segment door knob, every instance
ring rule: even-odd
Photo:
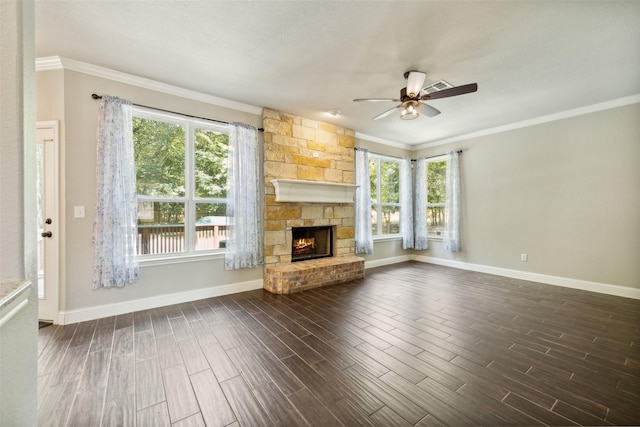
[[[43,237],[51,238],[52,236],[52,232],[50,231],[46,231],[48,232],[42,232],[41,235]]]

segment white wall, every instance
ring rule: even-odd
[[[215,259],[141,267],[139,282],[121,288],[93,290],[91,283],[92,271],[92,233],[95,192],[96,133],[99,102],[91,98],[92,93],[113,95],[132,100],[134,103],[226,121],[239,121],[261,127],[261,115],[229,109],[70,70],[53,70],[37,72],[38,94],[38,120],[61,120],[61,216],[62,234],[60,323],[66,323],[144,308],[226,293],[262,285],[262,268],[226,271],[223,259]],[[79,219],[73,218],[73,205],[86,207],[86,218]]]
[[[462,187],[462,252],[455,254],[443,250],[440,242],[432,242],[430,250],[415,252],[418,255],[591,282],[640,289],[640,103],[625,106],[435,147],[415,152],[415,157],[438,154],[457,149],[464,150],[460,159]],[[520,253],[528,253],[528,262],[520,262]]]
[[[0,104],[2,125],[0,129],[0,194],[2,201],[0,205],[0,225],[2,232],[0,247],[0,283],[25,279],[23,258],[24,250],[23,228],[22,228],[24,208],[23,201],[23,155],[24,151],[23,136],[23,92],[21,22],[21,3],[14,1],[0,2],[1,22],[2,61],[0,63]],[[14,224],[21,224],[17,228]]]
[[[356,145],[381,154],[416,157],[443,153],[453,149],[464,149],[461,160],[463,191],[462,252],[454,254],[442,250],[440,242],[434,241],[428,251],[404,251],[399,239],[375,241],[375,254],[364,256],[368,267],[414,258],[453,261],[640,289],[640,252],[639,226],[640,201],[637,189],[640,131],[637,123],[639,104],[627,106],[412,152],[408,149],[357,139]],[[62,222],[63,231],[61,308],[68,321],[77,321],[95,314],[137,309],[136,302],[159,305],[179,294],[195,298],[211,291],[227,293],[234,284],[256,284],[262,280],[262,269],[226,272],[221,259],[142,267],[140,282],[122,289],[92,290],[91,285],[91,238],[95,180],[95,138],[98,102],[91,99],[90,93],[117,95],[141,104],[230,121],[235,120],[261,126],[260,115],[237,111],[71,70],[38,72],[38,120],[61,120]],[[71,214],[75,205],[87,206],[86,219],[74,219]],[[522,252],[528,253],[529,262],[518,261]]]
[[[1,0],[0,5],[0,39],[1,43],[0,78],[0,200],[0,234],[0,282],[25,280],[36,283],[35,152],[34,43],[34,2],[25,1]],[[35,426],[37,422],[36,400],[37,394],[37,311],[34,289],[32,285],[27,292],[28,303],[22,310],[3,325],[0,340],[0,426]]]

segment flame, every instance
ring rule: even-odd
[[[301,238],[293,241],[293,248],[294,254],[299,254],[306,253],[314,251],[316,246],[314,238]]]

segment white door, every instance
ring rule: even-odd
[[[59,287],[59,250],[60,244],[59,225],[60,217],[58,209],[59,186],[58,153],[58,121],[37,122],[36,152],[37,170],[37,201],[38,211],[37,215],[38,263],[38,286],[39,316],[40,320],[57,322]]]

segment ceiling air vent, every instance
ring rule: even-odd
[[[431,93],[443,90],[444,89],[451,88],[454,86],[449,83],[443,80],[441,80],[423,88],[422,93],[424,94]]]

